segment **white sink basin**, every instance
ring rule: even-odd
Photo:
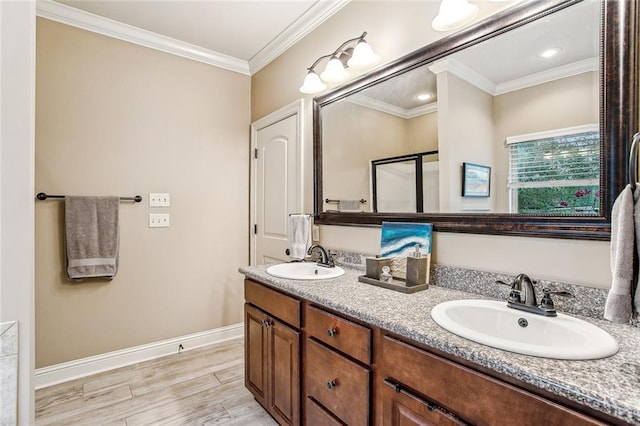
[[[611,335],[596,326],[582,320],[559,313],[557,317],[546,317],[521,311],[507,307],[506,302],[485,300],[457,300],[438,304],[430,311],[433,320],[448,331],[473,341],[493,347],[522,354],[548,358],[575,360],[582,360],[603,358],[617,353],[618,345]]]
[[[319,280],[335,278],[343,275],[345,270],[337,266],[331,268],[319,266],[315,263],[301,262],[293,262],[273,265],[267,268],[267,274],[280,278],[302,280]]]

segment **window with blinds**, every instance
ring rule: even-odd
[[[600,137],[597,126],[589,125],[538,134],[530,134],[507,138],[509,163],[508,184],[510,200],[510,211],[514,213],[535,214],[598,214],[599,206]]]

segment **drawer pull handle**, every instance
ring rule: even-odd
[[[337,385],[335,380],[332,380],[326,383],[327,387],[330,390],[334,389]]]
[[[327,334],[329,337],[333,337],[338,334],[338,332],[336,328],[331,328],[327,330]]]
[[[393,388],[395,392],[400,393],[402,390],[402,386],[400,384],[396,383],[394,385],[393,383]]]

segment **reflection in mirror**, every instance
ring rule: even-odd
[[[401,192],[394,186],[395,202],[390,205],[380,200],[363,205],[362,210],[372,212],[498,213],[554,215],[599,215],[600,197],[599,83],[601,6],[599,1],[586,0],[507,32],[359,91],[322,107],[323,192],[328,198],[345,199],[373,198],[368,177],[372,160],[408,155],[418,152],[438,151],[438,178],[424,183],[424,187],[437,186],[438,201],[426,208],[415,198],[415,179],[406,179],[407,188]],[[490,197],[462,197],[462,163],[476,163],[491,167]],[[539,157],[535,172],[523,173],[526,162]],[[401,193],[411,194],[405,200],[398,199]],[[323,212],[335,208],[325,205]],[[576,173],[579,167],[586,173]]]
[[[438,156],[437,151],[431,151],[403,156],[375,160],[371,161],[371,188],[373,208],[373,212],[429,212],[434,213],[439,211]]]

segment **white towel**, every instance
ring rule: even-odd
[[[300,260],[304,259],[311,244],[311,220],[310,215],[300,214],[289,215],[289,225],[288,240],[290,251],[289,255],[292,259]]]
[[[605,303],[604,318],[613,322],[626,323],[630,321],[632,314],[632,296],[634,277],[633,271],[634,251],[635,241],[637,237],[634,232],[638,222],[634,226],[634,199],[631,186],[627,185],[615,201],[612,209],[611,220],[611,260],[612,283]]]

